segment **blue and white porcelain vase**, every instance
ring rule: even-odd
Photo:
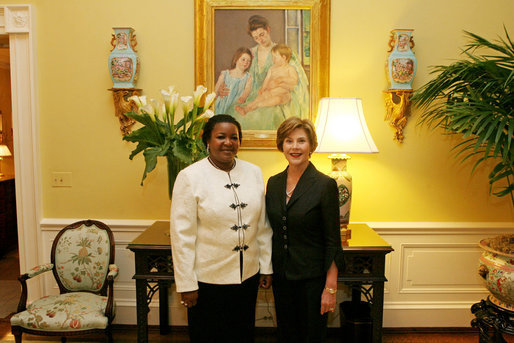
[[[414,45],[412,34],[413,29],[396,29],[391,31],[391,38],[389,42],[390,52],[387,63],[387,74],[390,85],[389,89],[394,90],[412,90],[412,84],[417,68],[417,60],[411,49]]]
[[[113,88],[135,88],[140,66],[139,59],[134,48],[137,44],[133,28],[127,27],[118,27],[112,29],[115,31],[111,42],[113,49],[109,57],[109,70],[111,78],[113,82]]]

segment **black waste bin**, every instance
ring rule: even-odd
[[[345,302],[340,303],[341,336],[342,342],[349,343],[365,343],[372,342],[372,320],[370,314],[370,304],[362,301],[358,302],[345,301]]]

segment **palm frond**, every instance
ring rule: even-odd
[[[489,175],[490,186],[502,180],[508,183],[501,191],[492,193],[499,196],[508,195],[514,188],[510,180],[514,166],[514,151],[512,143],[514,131],[514,44],[504,26],[505,37],[492,41],[470,32],[464,31],[469,40],[462,52],[464,58],[447,65],[439,65],[431,67],[430,74],[435,77],[417,90],[412,99],[415,106],[422,110],[418,125],[426,125],[432,129],[441,128],[445,134],[462,135],[463,141],[452,148],[462,163],[472,157],[478,157],[472,171],[483,162],[491,158],[499,159],[499,163]]]

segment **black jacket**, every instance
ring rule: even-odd
[[[286,204],[287,169],[269,179],[267,186],[266,199],[267,214],[273,230],[272,258],[274,273],[292,280],[301,280],[324,275],[334,260],[341,269],[342,253],[340,236],[338,192],[335,180],[317,170],[311,162],[309,165],[299,180],[289,202]]]

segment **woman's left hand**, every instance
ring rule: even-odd
[[[322,316],[325,313],[330,312],[334,312],[337,303],[336,302],[336,293],[332,294],[326,289],[324,289],[322,294],[321,301],[321,312]]]
[[[268,275],[261,274],[260,276],[259,287],[266,289],[267,289],[271,286],[272,280],[272,276],[268,274]]]

